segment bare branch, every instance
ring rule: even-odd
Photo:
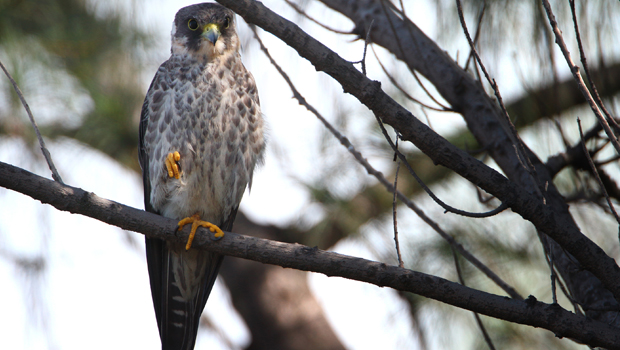
[[[367,31],[365,38],[363,56],[362,60],[355,62],[351,62],[355,64],[360,63],[361,63],[362,71],[365,77],[367,75],[366,68],[366,64],[367,48],[370,42],[370,35],[372,27],[373,22],[372,21]]]
[[[556,38],[556,42],[560,48],[572,73],[574,78],[578,85],[580,90],[586,99],[590,107],[612,143],[618,154],[620,154],[620,144],[610,127],[606,119],[587,88],[579,71],[579,67],[573,61],[567,48],[548,0],[542,0],[545,10],[546,10],[548,19]]]
[[[399,131],[403,139],[413,143],[436,163],[451,169],[507,204],[512,210],[531,222],[542,231],[549,235],[596,277],[616,298],[620,300],[620,266],[597,245],[581,233],[566,209],[565,202],[559,208],[561,199],[552,186],[554,198],[553,206],[543,204],[541,198],[529,191],[526,185],[514,183],[499,173],[448,142],[425,125],[381,90],[379,82],[371,81],[348,62],[307,34],[294,24],[271,11],[258,1],[244,0],[217,0],[222,4],[239,14],[246,22],[255,24],[278,37],[312,63],[318,71],[324,72],[339,82],[346,93],[352,94],[385,122]],[[442,94],[457,102],[460,108],[467,108],[468,123],[486,123],[478,130],[473,130],[476,138],[486,138],[484,145],[493,140],[496,153],[505,150],[506,145],[500,130],[491,130],[483,135],[479,134],[488,130],[497,119],[489,122],[487,118],[495,113],[494,106],[486,101],[486,97],[476,90],[476,83],[427,37],[416,28],[417,42],[433,48],[423,52],[414,47],[412,51],[418,50],[417,58],[421,61],[435,58],[433,79],[450,78],[452,82],[458,81],[458,88],[451,84],[445,86],[435,85]],[[347,6],[352,3],[329,2],[328,7]],[[508,166],[508,159],[494,158],[502,166]],[[364,0],[364,6],[374,6],[368,4],[371,0]],[[469,97],[474,97],[477,102],[471,104]],[[384,30],[381,25],[375,25],[376,30]],[[446,74],[449,69],[454,75]]]
[[[24,107],[36,134],[44,157],[52,174],[52,178],[56,181],[63,183],[62,179],[59,174],[52,160],[51,155],[49,151],[46,146],[29,106],[25,99],[21,90],[15,81],[1,61],[0,63],[0,67],[8,78],[12,84],[21,102]]]
[[[441,229],[438,224],[428,217],[416,204],[403,194],[396,189],[384,176],[381,172],[376,170],[349,141],[347,137],[343,135],[330,124],[313,106],[306,102],[305,98],[300,94],[288,76],[275,61],[263,44],[254,28],[251,27],[258,42],[262,50],[279,73],[288,84],[294,96],[300,104],[304,106],[318,118],[324,125],[354,157],[366,170],[369,174],[373,176],[391,193],[395,193],[400,201],[413,211],[455,249],[490,279],[506,292],[507,294],[516,299],[522,299],[522,297],[510,286],[468,251],[451,236]]]
[[[353,32],[349,31],[344,31],[333,28],[326,25],[322,23],[310,16],[302,9],[296,4],[293,2],[289,0],[285,0],[285,2],[297,12],[301,15],[303,16],[314,23],[325,29],[338,34],[349,35],[355,34]]]
[[[546,202],[545,196],[540,189],[540,184],[536,175],[536,171],[532,163],[525,150],[524,142],[520,138],[515,127],[510,118],[506,109],[498,86],[495,80],[491,78],[484,65],[475,47],[475,44],[471,38],[466,25],[460,0],[456,0],[457,8],[461,25],[465,34],[473,54],[477,62],[485,77],[491,86],[500,106],[505,123],[508,127],[507,135],[509,136],[513,143],[516,155],[523,168],[526,169],[533,183],[537,185],[534,187],[543,199],[543,202]]]
[[[609,208],[619,225],[619,233],[620,231],[620,218],[613,205],[606,189],[603,183],[595,165],[590,155],[585,143],[584,136],[581,125],[580,119],[578,117],[577,121],[581,139],[581,143],[582,147],[592,171],[607,201]],[[620,241],[620,235],[619,238]]]
[[[380,263],[296,244],[285,243],[227,232],[223,238],[217,241],[210,240],[208,230],[200,228],[192,245],[192,249],[202,249],[218,253],[299,270],[322,273],[328,276],[337,276],[417,294],[478,313],[512,322],[548,329],[557,336],[574,338],[588,344],[613,349],[620,349],[620,334],[616,329],[605,324],[567,311],[556,304],[552,305],[539,302],[532,297],[524,301],[512,299],[480,291],[434,276]],[[175,233],[177,221],[98,197],[93,193],[52,181],[0,161],[0,186],[19,192],[61,210],[90,217],[124,229],[142,233],[149,237],[185,243],[189,235],[189,228]]]
[[[430,93],[426,87],[422,82],[418,76],[415,70],[410,69],[411,74],[412,74],[419,85],[427,95],[433,101],[443,109],[446,110],[451,110],[451,108],[446,107],[441,103]],[[394,10],[398,12],[405,18],[407,18],[405,13],[400,11],[399,9],[394,6],[391,2],[387,2],[387,6]],[[396,41],[401,54],[403,55],[405,54],[399,36],[395,35]],[[396,30],[392,19],[388,15],[388,23],[393,33],[395,34]],[[387,13],[386,2],[385,0],[379,0],[381,6],[384,12]]]
[[[397,199],[398,181],[398,177],[401,164],[400,159],[394,159],[397,163],[397,167],[395,173],[394,181],[393,185],[395,190],[393,196],[392,210],[393,224],[394,236],[395,246],[399,267],[404,267],[404,263],[402,259],[399,240],[398,235],[397,208]],[[397,137],[396,145],[398,145],[398,139]]]
[[[581,161],[585,156],[580,142],[569,148],[565,152],[549,157],[545,165],[549,172],[553,176],[567,166],[583,162]],[[600,123],[596,123],[585,135],[583,139],[587,141],[593,138],[597,137],[598,133],[603,129]]]
[[[451,109],[440,108],[431,106],[424,103],[413,97],[407,92],[403,89],[393,76],[389,73],[379,58],[373,46],[373,53],[377,61],[386,75],[390,81],[405,97],[413,102],[418,104],[424,108],[427,108],[435,111],[442,112],[451,112]]]
[[[377,121],[385,138],[396,154],[406,166],[410,173],[418,183],[431,198],[445,210],[445,212],[449,212],[466,217],[479,218],[484,218],[496,215],[508,208],[507,205],[502,202],[496,209],[481,213],[474,213],[455,208],[447,204],[437,197],[415,172],[403,154],[397,148],[387,133],[382,121],[377,116]]]
[[[478,42],[481,31],[481,27],[483,18],[486,12],[487,4],[486,0],[484,0],[482,8],[479,14],[473,41],[474,45],[475,46]],[[467,71],[472,58],[474,57],[474,53],[471,49],[465,64],[463,68]],[[477,65],[476,67],[475,65],[476,70],[478,69]],[[478,76],[480,76],[479,72],[478,71]]]
[[[607,118],[607,120],[617,128],[619,127],[615,120],[606,108],[599,94],[595,84],[590,73],[585,52],[583,48],[582,42],[578,25],[577,20],[574,0],[569,0],[575,32],[580,54],[581,61],[585,72],[591,87],[594,94],[594,98],[599,107],[600,107]]]
[[[477,324],[483,335],[485,341],[491,350],[495,350],[495,347],[478,313],[474,312],[473,314]],[[464,286],[466,285],[464,279],[456,251],[452,248],[452,253],[458,277],[460,283]]]

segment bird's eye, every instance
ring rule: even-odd
[[[188,21],[188,28],[193,31],[197,30],[198,28],[198,22],[194,19],[193,18]]]
[[[223,28],[226,29],[229,27],[230,23],[230,17],[225,17],[223,24]]]

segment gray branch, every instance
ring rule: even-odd
[[[417,294],[461,308],[508,321],[548,329],[559,337],[569,337],[591,345],[620,350],[620,334],[616,329],[605,324],[570,312],[555,304],[544,304],[531,297],[523,301],[479,291],[438,277],[394,266],[296,244],[285,243],[227,232],[222,240],[212,241],[207,230],[200,228],[191,249],[203,249],[222,254],[290,268],[346,278]],[[60,210],[87,216],[127,230],[139,232],[149,237],[182,242],[187,240],[189,228],[176,232],[176,221],[99,197],[93,193],[44,178],[17,167],[0,162],[0,186],[22,193]]]
[[[428,79],[453,109],[462,115],[468,127],[479,143],[491,156],[521,193],[513,193],[519,197],[524,193],[540,193],[540,184],[546,184],[544,194],[545,204],[541,205],[542,198],[535,194],[525,211],[515,205],[511,209],[531,221],[544,236],[543,243],[568,286],[574,298],[581,303],[589,316],[620,327],[620,319],[617,315],[620,283],[612,275],[618,274],[618,265],[581,233],[568,209],[565,200],[554,185],[553,178],[556,172],[550,169],[530,150],[526,147],[525,153],[534,166],[537,178],[533,181],[530,173],[521,164],[522,160],[517,156],[511,131],[495,102],[486,93],[479,82],[475,80],[406,17],[396,14],[394,7],[383,6],[381,0],[322,0],[326,5],[350,18],[355,24],[354,32],[360,35],[374,21],[372,36],[374,42],[390,51],[413,71],[418,71]],[[456,168],[440,161],[420,147],[428,155],[436,162],[454,170],[467,178],[459,168],[469,173],[470,165],[460,165]],[[546,211],[534,220],[528,212],[538,207]],[[589,312],[589,309],[601,309],[606,306],[610,312]],[[480,186],[502,200],[501,196],[489,188]],[[581,251],[581,236],[588,247]],[[592,252],[597,251],[597,256],[587,256],[586,250]],[[596,267],[599,259],[607,266]],[[495,181],[490,178],[479,178],[480,181]],[[554,223],[541,225],[541,220]],[[402,123],[393,126],[400,130]]]
[[[279,38],[313,64],[316,69],[329,75],[341,84],[345,92],[353,95],[385,122],[400,132],[403,139],[413,143],[436,163],[451,169],[508,205],[512,210],[531,222],[542,232],[546,233],[577,259],[585,269],[593,273],[616,298],[620,300],[620,269],[613,259],[580,231],[568,213],[566,203],[557,201],[550,205],[523,184],[531,184],[531,179],[525,171],[518,172],[518,179],[509,179],[450,143],[421,122],[384,92],[379,82],[369,80],[351,64],[302,30],[296,25],[273,12],[259,2],[250,0],[217,0],[244,18],[247,22],[258,26]],[[514,149],[497,114],[497,107],[481,89],[474,88],[479,84],[465,72],[443,51],[410,22],[401,20],[395,13],[388,13],[399,33],[415,44],[407,55],[416,57],[429,74],[433,73],[435,81],[438,91],[449,96],[454,110],[464,113],[468,125],[479,120],[476,128],[469,127],[479,140],[484,139],[498,158],[493,158],[502,166],[514,166],[513,159],[504,152],[514,153]],[[378,1],[364,0],[360,1],[324,1],[327,5],[353,18],[356,25],[386,17]],[[374,40],[378,37],[393,37],[390,24],[379,25],[375,24],[377,30],[382,31],[371,35]],[[534,164],[537,172],[546,172],[538,167],[543,163],[539,161]],[[363,32],[366,27],[356,27],[356,33]],[[528,155],[534,162],[537,157],[530,151]],[[402,50],[397,56],[404,57]],[[553,189],[552,182],[548,181],[548,185]],[[556,199],[561,199],[558,193]]]

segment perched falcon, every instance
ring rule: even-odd
[[[223,256],[209,252],[190,249],[193,236],[198,226],[208,227],[218,237],[231,230],[245,188],[251,183],[254,167],[261,159],[264,149],[263,124],[256,85],[251,73],[242,64],[239,52],[240,43],[236,32],[233,12],[217,4],[203,3],[182,8],[177,12],[172,29],[171,57],[161,65],[150,86],[143,105],[140,126],[139,160],[142,169],[146,210],[180,221],[178,227],[192,223],[192,231],[187,244],[170,243],[162,240],[146,238],[146,251],[152,296],[163,350],[193,349],[201,315],[215,281]]]

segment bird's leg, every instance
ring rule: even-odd
[[[167,169],[169,177],[173,177],[177,179],[179,179],[181,173],[180,168],[178,163],[180,159],[180,155],[178,151],[176,151],[172,153],[168,153],[168,154],[165,160],[165,165]]]
[[[180,230],[187,224],[192,223],[192,227],[190,233],[186,246],[186,250],[189,250],[193,241],[197,228],[200,226],[207,228],[212,232],[214,232],[216,238],[220,238],[224,236],[224,233],[218,226],[206,221],[200,220],[199,214],[194,214],[193,216],[184,218],[178,222],[179,230]]]

